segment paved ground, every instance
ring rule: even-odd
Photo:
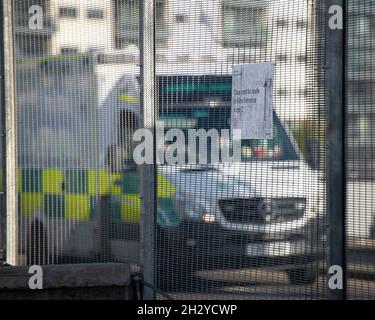
[[[327,298],[327,280],[324,274],[326,269],[325,265],[321,261],[319,275],[315,283],[308,285],[289,285],[287,273],[282,270],[278,270],[274,268],[260,268],[233,270],[211,270],[201,271],[196,274],[198,281],[197,290],[186,292],[180,289],[179,292],[173,292],[169,293],[173,299],[192,299],[196,300],[211,299],[232,299],[265,300],[269,299],[282,300],[316,299],[318,300]],[[375,250],[363,250],[365,244],[361,243],[361,250],[356,249],[348,253],[348,280],[347,287],[348,299],[375,299]],[[182,288],[183,284],[179,287]]]
[[[320,274],[316,282],[310,285],[293,285],[289,284],[286,272],[270,268],[266,268],[231,270],[211,270],[201,271],[196,274],[196,278],[199,280],[197,287],[194,291],[188,291],[180,289],[185,287],[184,282],[179,285],[180,291],[167,293],[174,299],[199,300],[209,299],[210,300],[231,300],[235,299],[258,300],[283,300],[314,299],[318,300],[327,298],[326,291],[327,281],[324,275],[325,266],[321,262],[320,269]],[[348,245],[351,249],[348,258],[349,263],[348,296],[349,299],[375,299],[375,242],[372,240],[348,241]],[[158,299],[164,299],[159,294]]]
[[[195,292],[173,292],[169,293],[172,298],[177,299],[187,299],[202,300],[206,299],[213,300],[219,299],[260,300],[275,300],[326,299],[326,280],[324,275],[319,276],[316,282],[311,285],[292,285],[288,283],[287,274],[283,271],[259,269],[244,269],[235,271],[223,270],[200,271],[198,275],[203,281]],[[348,299],[375,299],[375,278],[361,278],[357,275],[348,279]]]

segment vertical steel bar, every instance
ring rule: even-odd
[[[6,181],[6,173],[5,158],[6,153],[5,132],[5,72],[4,55],[5,51],[4,40],[4,27],[0,35],[0,109],[0,130],[1,140],[0,145],[1,149],[0,162],[1,167],[0,172],[1,182],[0,205],[0,262],[5,261],[6,245],[6,205],[5,201]],[[4,21],[4,6],[3,2],[0,2],[0,13],[1,21]]]
[[[154,138],[155,126],[155,111],[156,107],[155,84],[155,33],[154,0],[140,0],[140,28],[140,50],[141,90],[140,100],[141,106],[141,127],[151,131]],[[155,237],[156,215],[156,178],[155,143],[153,143],[153,164],[145,164],[140,167],[141,221],[141,231],[140,235],[141,249],[141,263],[144,279],[144,281],[154,286],[155,284]],[[149,300],[154,298],[154,291],[148,287],[144,289],[144,299]]]
[[[346,207],[345,184],[345,139],[344,135],[345,125],[345,54],[345,0],[326,0],[326,14],[327,18],[325,22],[326,34],[326,103],[327,129],[327,164],[326,168],[327,172],[327,211],[329,227],[328,232],[328,269],[332,266],[337,266],[341,267],[343,272],[342,289],[336,289],[328,286],[329,299],[336,300],[342,300],[346,299],[346,268],[345,245],[345,211]],[[342,8],[343,28],[332,28],[334,16],[333,5]],[[338,19],[340,19],[340,12],[335,11]],[[333,274],[328,274],[329,278]]]
[[[14,265],[18,265],[18,224],[17,201],[17,151],[16,147],[17,139],[16,114],[15,91],[15,75],[14,71],[15,63],[14,59],[13,40],[13,24],[13,1],[3,1],[3,22],[5,74],[5,117],[6,125],[5,130],[6,134],[5,138],[6,142],[6,188],[7,244],[6,255],[7,253],[7,263]]]

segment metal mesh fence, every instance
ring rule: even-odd
[[[321,227],[324,214],[324,186],[321,178],[324,174],[324,101],[322,59],[323,39],[320,1],[174,1],[155,1],[155,61],[141,61],[156,71],[157,131],[166,137],[154,145],[165,161],[157,162],[155,279],[157,287],[179,298],[311,299],[325,297],[321,269],[324,258],[324,233]],[[17,111],[18,131],[19,248],[21,264],[37,264],[122,261],[139,262],[139,250],[141,210],[140,179],[145,177],[134,163],[133,154],[135,146],[133,136],[145,111],[140,104],[140,74],[139,33],[147,30],[139,22],[139,2],[127,0],[109,1],[57,1],[14,1]],[[240,161],[230,164],[221,161],[220,152],[225,148],[232,150],[236,144],[230,139],[208,140],[195,156],[200,159],[206,148],[208,155],[206,163],[188,163],[191,150],[187,139],[190,129],[215,130],[220,134],[231,126],[232,65],[273,62],[275,66],[273,89],[273,139],[244,139],[240,146]],[[183,151],[173,148],[180,134],[183,140]],[[152,126],[152,119],[142,120]]]
[[[139,86],[135,76],[139,75],[138,22],[133,20],[139,10],[136,1],[14,1],[15,47],[16,65],[18,144],[18,201],[20,264],[35,264],[126,261],[139,263],[139,232],[140,210],[139,177],[132,161],[132,136],[139,124]]]
[[[374,3],[370,1],[347,1],[347,8],[347,110],[347,122],[346,126],[347,134],[347,157],[346,161],[347,177],[347,219],[346,223],[348,275],[348,298],[353,299],[374,299],[373,287],[374,283],[374,263],[373,259],[374,245],[374,142],[373,69],[373,59],[374,41],[372,33],[374,29]]]
[[[324,35],[321,30],[323,19],[320,2],[301,1],[168,1],[169,35],[166,45],[157,47],[157,71],[159,120],[163,122],[166,138],[161,147],[172,162],[182,160],[183,165],[172,165],[168,158],[157,170],[172,181],[175,188],[178,219],[158,225],[156,277],[158,286],[176,298],[207,299],[225,298],[262,299],[312,299],[325,298],[324,283],[321,269],[324,258],[324,232],[322,228],[324,216],[324,92],[323,50]],[[190,164],[173,145],[180,137],[171,138],[168,134],[169,129],[179,127],[183,131],[185,152],[192,153],[190,135],[192,129],[217,130],[220,134],[230,127],[232,96],[232,65],[263,63],[270,61],[275,63],[273,98],[274,103],[273,128],[273,140],[254,139],[242,140],[240,147],[241,159],[237,163],[210,162],[227,143],[234,150],[235,144],[222,137],[207,143],[210,156],[206,165]],[[196,155],[200,160],[201,148]]]
[[[18,243],[17,254],[18,264],[38,264],[112,262],[132,262],[136,268],[146,263],[149,271],[155,267],[155,287],[177,299],[326,299],[326,236],[327,228],[325,178],[326,159],[325,44],[327,7],[325,1],[315,0],[247,0],[154,0],[155,31],[141,19],[146,13],[138,0],[75,1],[71,0],[12,0],[17,134]],[[373,1],[347,1],[346,155],[347,193],[346,243],[349,298],[373,298],[373,252],[374,248],[373,161],[372,51]],[[242,139],[240,144],[224,134],[231,128],[233,107],[233,66],[247,64],[258,65],[273,62],[272,93],[272,139]],[[138,154],[153,161],[148,167],[137,166],[134,156],[140,142],[147,147],[147,140],[133,139],[140,126],[151,130],[151,147]],[[240,158],[232,164],[223,159],[223,151],[233,152],[238,147]],[[154,250],[154,261],[139,260],[146,255],[141,249]],[[155,52],[151,43],[141,41],[154,32]],[[152,239],[154,217],[156,237]],[[204,137],[189,136],[195,132]]]

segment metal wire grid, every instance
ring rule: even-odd
[[[300,11],[294,6],[284,3],[284,7],[278,5],[283,3],[274,4],[274,5],[267,9],[262,7],[261,10],[256,9],[256,13],[261,14],[261,22],[266,25],[266,33],[264,26],[263,26],[255,31],[256,37],[247,43],[246,39],[248,32],[253,31],[254,26],[248,25],[246,31],[240,28],[239,37],[234,41],[228,41],[228,38],[233,37],[233,30],[226,31],[222,34],[227,38],[222,41],[222,48],[216,45],[214,40],[215,36],[211,30],[211,35],[209,29],[209,28],[203,26],[207,23],[208,27],[211,24],[213,31],[218,24],[219,19],[215,19],[218,14],[214,10],[216,8],[209,4],[205,4],[206,9],[209,11],[206,15],[202,13],[198,16],[199,7],[197,4],[194,10],[189,13],[190,17],[201,22],[202,24],[194,23],[191,30],[190,25],[184,26],[186,23],[184,15],[173,16],[168,18],[176,19],[176,22],[183,25],[171,31],[174,33],[178,33],[172,36],[173,41],[172,45],[168,45],[167,50],[158,50],[158,57],[161,61],[157,67],[161,67],[160,69],[166,68],[168,64],[162,61],[163,58],[171,56],[173,61],[175,59],[178,72],[177,73],[181,72],[188,75],[191,70],[198,68],[201,70],[198,74],[212,73],[218,75],[227,75],[230,65],[234,63],[249,62],[254,62],[278,59],[280,60],[280,64],[284,61],[283,52],[281,48],[292,40],[292,44],[300,45],[301,39],[292,39],[291,35],[284,31],[278,31],[277,30],[285,28],[284,21],[275,17],[282,12],[288,12],[293,11],[292,17],[293,16],[297,17]],[[61,53],[73,55],[72,60],[73,60],[72,67],[71,65],[58,62],[56,64],[53,62],[43,60],[43,63],[40,63],[40,60],[30,60],[26,63],[27,67],[25,67],[25,62],[21,61],[17,66],[20,73],[18,76],[19,83],[18,90],[19,119],[20,128],[33,128],[37,131],[39,130],[40,124],[44,124],[43,118],[47,116],[42,112],[38,113],[36,112],[38,107],[40,108],[40,103],[33,106],[28,106],[27,111],[22,112],[22,102],[23,95],[27,95],[25,99],[30,104],[30,99],[34,94],[34,99],[38,101],[38,96],[45,104],[46,96],[46,90],[47,84],[58,91],[64,90],[67,92],[66,96],[70,98],[73,103],[73,105],[78,104],[81,108],[85,109],[81,102],[86,101],[88,105],[92,104],[94,107],[96,99],[110,101],[116,97],[117,92],[115,91],[113,95],[108,95],[106,100],[106,96],[102,94],[101,89],[98,90],[99,95],[94,84],[92,87],[86,85],[87,78],[82,77],[81,68],[80,64],[75,59],[74,55],[86,49],[78,48],[77,47],[81,47],[85,40],[91,38],[93,31],[90,31],[83,36],[82,34],[78,36],[76,31],[77,25],[75,25],[69,20],[79,17],[81,24],[88,23],[87,18],[82,18],[83,13],[82,8],[75,8],[71,6],[64,6],[65,2],[58,2],[58,10],[61,20],[68,20],[71,22],[64,21],[60,21],[61,23],[65,23],[66,25],[65,29],[60,28],[60,35],[55,37],[60,39],[64,36],[70,37],[70,41],[75,43],[76,47],[72,46],[70,47],[60,45],[56,43],[50,45],[50,50],[54,53],[58,53],[59,48]],[[46,235],[39,230],[40,225],[34,224],[31,229],[37,235],[36,242],[29,242],[30,238],[27,238],[30,230],[28,224],[21,224],[21,228],[20,233],[25,236],[22,241],[25,247],[29,246],[33,246],[31,251],[35,253],[32,255],[30,263],[40,262],[45,263],[58,262],[52,258],[61,255],[61,252],[66,245],[66,241],[62,236],[68,233],[67,230],[77,230],[79,226],[83,226],[73,239],[73,244],[81,244],[81,248],[85,247],[89,241],[90,235],[90,228],[78,218],[74,218],[68,221],[64,220],[57,230],[54,228],[56,225],[52,218],[47,218],[47,223],[43,225],[43,232],[46,228],[46,234],[50,237],[47,242],[44,242]],[[96,159],[96,164],[95,169],[101,166],[104,158],[96,158],[99,150],[99,155],[103,154],[102,148],[105,148],[107,141],[103,141],[95,136],[95,135],[90,138],[87,136],[83,126],[82,127],[78,121],[81,115],[72,115],[73,120],[77,121],[72,127],[71,131],[78,130],[78,137],[72,138],[70,142],[75,146],[78,146],[80,151],[84,151],[82,147],[86,147],[89,149],[89,153],[85,156],[80,155],[84,162],[90,162]],[[22,162],[23,158],[22,154],[27,154],[31,151],[38,151],[34,154],[45,156],[52,156],[52,150],[45,147],[49,145],[47,139],[49,137],[47,131],[47,136],[45,135],[38,139],[35,139],[35,133],[25,134],[23,137],[21,132],[20,137],[22,136],[20,143],[20,167],[26,166],[26,164]],[[28,178],[24,178],[21,174],[21,190],[24,186],[25,189],[34,191],[39,188],[35,186],[36,182],[35,181],[43,182],[44,187],[44,181],[47,180],[46,184],[48,184],[48,179],[37,170],[41,168],[45,169],[46,164],[42,164],[43,160],[43,157],[37,157],[34,159],[33,171],[27,172]],[[28,35],[22,34],[18,29],[17,38],[17,43],[24,45],[20,47],[27,49],[19,54],[23,59],[22,55],[30,55],[34,56],[35,51],[41,53],[46,47],[46,46],[36,41],[36,38],[31,37]],[[296,84],[301,79],[289,79],[290,74],[295,74],[302,71],[306,67],[298,68],[291,62],[287,63],[288,67],[284,67],[282,64],[277,66],[280,76],[275,78],[282,83]],[[276,100],[277,101],[276,106],[280,106],[280,111],[278,112],[289,120],[292,120],[298,116],[299,110],[293,113],[288,111],[288,109],[282,109],[281,105],[288,105],[290,101],[303,100],[302,98],[289,98],[285,97],[285,88],[280,88]],[[239,17],[243,22],[250,13],[253,20],[256,15],[252,7],[240,8],[233,7],[231,3],[228,3],[221,8],[225,14],[225,17],[233,15],[235,17]],[[113,114],[104,112],[109,110],[103,108],[101,113],[102,119],[100,123],[97,123],[97,118],[93,117],[94,126],[98,128],[106,128],[109,130],[119,117],[117,113]],[[69,167],[68,161],[60,154],[63,153],[62,147],[56,147],[54,143],[54,151],[58,151],[59,155],[51,160],[49,160],[48,167],[63,168]],[[28,198],[20,194],[20,208],[27,207],[31,203],[39,201],[40,195],[36,192],[29,192],[32,194],[27,194]],[[61,114],[51,112],[50,117],[51,123],[61,124],[62,127],[66,126],[68,121],[67,116],[61,116]],[[58,211],[61,211],[63,206],[56,198],[46,199],[47,206],[52,204],[52,206],[56,209],[52,210],[52,214],[56,215]],[[85,188],[84,186],[84,178],[81,177],[73,181],[73,186],[77,191],[72,194],[76,195]],[[80,82],[88,91],[88,98],[84,98],[83,92],[77,89],[76,94],[74,97],[72,90],[74,85],[79,84]],[[85,248],[81,251],[74,249],[74,245],[72,251],[75,252],[75,257],[74,261],[81,262],[86,260],[84,257]],[[267,277],[266,275],[267,280],[274,284],[285,275],[279,274],[275,274],[271,272]],[[128,34],[123,35],[122,32],[126,32],[123,30],[117,34],[118,39],[122,34],[130,46],[133,47],[136,42],[132,36]],[[124,1],[116,3],[116,5],[128,5],[129,12],[133,12],[132,8],[136,14],[136,10],[137,3],[132,3]],[[188,55],[192,53],[200,53],[201,48],[206,48],[208,52],[204,52],[204,54],[199,57],[200,61],[198,63],[196,56],[190,62],[185,60],[188,60],[192,58]],[[56,76],[46,76],[39,71],[35,71],[36,65],[39,69],[43,64],[47,71],[47,75],[49,71]],[[200,42],[193,42],[198,43],[200,45],[193,49],[191,39],[199,33],[200,35]],[[260,175],[264,176],[264,172],[268,170],[261,167],[257,162],[256,166],[257,172],[261,173]],[[125,123],[129,121],[137,122],[135,120],[129,120],[129,115],[123,114],[123,120],[119,120]],[[302,46],[302,52],[299,52],[301,61],[303,61],[303,53],[307,52],[306,47]],[[256,288],[255,292],[264,297],[264,290]],[[60,96],[58,99],[52,95],[51,99],[55,102],[61,102],[62,100]],[[58,173],[57,176],[53,177],[53,181],[56,185],[60,178]],[[45,256],[45,251],[50,252],[55,250],[55,254],[52,256],[49,255]],[[271,289],[267,289],[267,296],[271,296],[271,291],[276,289],[273,286]],[[84,169],[91,168],[91,165],[87,163],[86,165],[80,163]],[[300,21],[295,21],[303,30],[303,19]],[[230,178],[226,178],[228,183],[233,185],[234,178]],[[255,46],[255,49],[251,49],[249,55],[249,50],[245,49],[247,45],[251,46]],[[116,153],[116,144],[113,149],[111,147],[109,154]],[[174,5],[178,7],[177,3],[170,2],[167,7],[170,8]],[[212,288],[212,286],[201,285],[206,291]],[[120,198],[117,203],[120,207],[125,200]],[[129,255],[129,252],[122,251],[121,253],[123,257]],[[68,138],[62,144],[63,148],[68,145]],[[107,260],[111,259],[110,255],[105,255],[102,259]],[[55,247],[51,242],[52,239],[57,240],[57,244]],[[245,291],[249,289],[245,286],[240,287],[241,291]],[[228,278],[229,272],[230,271],[224,272],[224,278]],[[287,89],[296,94],[296,90],[291,87]],[[208,119],[208,124],[212,125],[211,123],[215,121],[214,119]],[[215,185],[217,182],[215,177],[210,183]],[[179,287],[184,283],[175,283],[175,288]],[[111,57],[110,55],[105,58],[117,60],[117,57]],[[298,7],[298,9],[308,9],[306,4],[302,7]],[[112,230],[111,233],[126,233],[117,230],[117,232]],[[135,22],[134,27],[135,32],[137,32],[138,28]],[[113,72],[119,66],[111,66]],[[163,106],[162,110],[167,109],[172,106],[167,104],[167,108]],[[72,262],[70,255],[65,261]],[[224,50],[228,51],[230,54],[224,56]],[[209,243],[213,242],[214,238],[207,239]],[[256,276],[260,274],[259,269],[255,271]],[[100,143],[94,143],[95,139],[99,139]],[[83,119],[87,120],[87,114],[84,114]],[[303,38],[306,34],[299,34],[299,36]],[[118,212],[122,210],[118,208],[118,207],[114,209]],[[266,178],[267,184],[269,184],[269,180],[274,180]],[[73,165],[74,169],[77,169],[77,164]],[[189,36],[186,36],[185,31],[188,31]],[[34,142],[33,148],[28,148]],[[195,255],[195,260],[199,260],[199,254],[197,258]],[[223,267],[223,265],[217,265],[214,267]],[[247,276],[248,271],[242,272]],[[127,28],[126,31],[132,31],[132,29]],[[182,48],[189,48],[188,52]],[[72,155],[71,152],[67,152],[67,155]],[[163,248],[164,253],[169,251]],[[58,137],[61,138],[62,136],[59,132]],[[85,231],[89,232],[84,237]],[[121,29],[117,24],[117,30]],[[291,73],[285,72],[285,68]],[[44,246],[48,245],[48,251]],[[172,257],[166,257],[167,261]],[[232,290],[238,291],[238,287]],[[115,9],[116,13],[121,10]],[[224,57],[225,61],[219,60]],[[205,32],[202,37],[202,31],[206,31]],[[294,72],[289,71],[292,70],[294,65]],[[214,69],[222,71],[216,71],[212,72]],[[213,117],[220,115],[220,112]],[[268,19],[270,15],[273,19]],[[115,43],[120,43],[117,39]],[[133,67],[132,69],[133,71],[137,68]],[[26,75],[21,73],[26,71]],[[271,181],[274,185],[276,181]],[[302,188],[307,188],[304,184]],[[203,264],[201,269],[205,269]],[[161,273],[156,275],[161,277]],[[46,55],[43,52],[41,56]],[[35,66],[29,67],[30,64]],[[67,72],[68,76],[64,77]],[[215,186],[208,185],[212,188]],[[256,47],[260,45],[260,49]],[[109,52],[114,56],[113,52]],[[126,81],[124,81],[124,85],[126,85]],[[96,97],[92,99],[92,95]],[[45,150],[41,150],[43,146]],[[117,171],[113,167],[113,171]],[[52,251],[49,247],[53,247]],[[256,265],[261,262],[259,260]],[[280,292],[276,292],[276,294],[280,294]],[[243,17],[245,12],[245,19]],[[165,34],[165,27],[163,31]],[[64,35],[62,30],[66,33]],[[51,90],[47,92],[50,94]],[[64,171],[64,178],[65,176],[65,169]],[[43,236],[39,237],[41,233]],[[184,254],[188,252],[181,252]],[[123,55],[127,58],[126,54]],[[21,213],[20,216],[24,217]],[[300,291],[301,287],[297,290]],[[56,6],[55,8],[55,14],[56,12]],[[159,24],[159,28],[158,30],[161,28]],[[172,30],[169,27],[168,30]],[[54,139],[53,142],[57,142]],[[203,181],[206,178],[202,178]],[[225,268],[228,265],[224,265]],[[279,39],[278,36],[278,32],[279,32]],[[71,125],[70,120],[69,123]]]
[[[373,282],[374,218],[374,165],[374,108],[373,103],[374,95],[372,87],[373,79],[373,52],[374,40],[372,32],[374,28],[374,3],[370,1],[347,1],[347,116],[347,122],[346,126],[347,136],[347,227],[346,231],[347,241],[348,271],[348,299],[374,299]]]
[[[125,261],[139,262],[139,225],[140,215],[137,171],[128,170],[125,185],[122,161],[130,160],[132,135],[139,124],[139,113],[130,113],[127,109],[136,109],[138,99],[135,75],[139,74],[136,63],[139,59],[138,38],[131,36],[139,32],[138,21],[128,24],[128,17],[132,17],[138,10],[138,3],[133,1],[14,1],[14,22],[16,66],[19,170],[18,175],[20,235],[21,264],[38,264]],[[29,11],[32,5],[38,5],[41,10],[43,25],[41,29],[30,29],[29,18],[38,11]],[[127,45],[123,51],[118,51],[119,43]],[[130,63],[122,64],[118,62],[130,57]],[[114,22],[115,13],[119,15]],[[99,58],[105,52],[104,58]]]
[[[87,200],[80,198],[86,186],[85,174],[77,176],[77,169],[82,171],[91,170],[94,181],[106,181],[91,185],[94,190],[88,206],[94,208],[102,197],[100,189],[113,178],[119,180],[116,185],[137,186],[136,177],[132,184],[117,173],[116,161],[105,163],[119,154],[128,155],[133,146],[125,142],[138,125],[137,117],[126,112],[110,112],[105,107],[95,111],[96,106],[107,106],[118,98],[130,108],[129,81],[120,76],[125,74],[138,75],[137,21],[127,25],[128,17],[137,16],[137,1],[93,2],[88,5],[83,2],[39,1],[46,17],[43,31],[30,32],[22,15],[35,2],[15,1],[15,25],[17,68],[17,101],[18,107],[20,176],[19,191],[21,248],[31,248],[34,253],[29,263],[42,263],[104,261],[117,261],[116,256],[137,261],[137,209],[133,208],[133,229],[111,225],[109,230],[113,255],[106,251],[100,258],[95,254],[86,255],[93,238],[101,239],[107,236],[91,236],[92,229],[81,220]],[[156,25],[157,39],[156,67],[159,76],[184,75],[181,79],[170,77],[170,81],[183,85],[199,79],[190,76],[210,75],[218,77],[206,81],[224,84],[233,64],[276,61],[276,68],[274,101],[277,114],[294,135],[303,154],[312,156],[316,167],[324,169],[324,110],[322,76],[324,32],[320,29],[324,20],[320,6],[325,9],[321,2],[293,1],[272,1],[252,6],[230,2],[179,2],[169,1],[157,3],[157,17],[163,17]],[[371,260],[372,200],[372,180],[371,45],[372,8],[370,1],[349,2],[348,7],[348,167],[348,256],[354,256],[353,266],[365,272],[361,280],[349,279],[349,293],[354,298],[371,298]],[[202,280],[195,282],[194,293],[186,289],[193,283],[187,276],[173,283],[170,270],[164,270],[175,256],[160,228],[157,246],[163,253],[164,265],[157,275],[159,282],[172,281],[171,291],[182,291],[175,297],[266,298],[324,298],[322,278],[313,285],[286,285],[286,273],[263,268],[237,269],[235,259],[205,261],[202,253],[188,252],[176,241],[175,271],[181,271],[184,256],[189,256],[198,268],[195,274]],[[283,195],[289,183],[279,181],[261,162],[243,164],[245,174],[236,173],[219,181],[231,186],[237,178],[258,177],[265,191],[275,186],[279,195]],[[219,180],[218,173],[197,172],[194,186],[185,175],[178,178],[181,187],[196,194],[196,182],[205,183],[211,192],[208,197],[201,191],[197,199],[215,200],[215,189]],[[159,96],[160,118],[168,118],[190,95],[181,92],[171,97]],[[43,220],[44,235],[34,244],[28,239],[31,230],[40,235],[37,223],[31,228],[24,217],[30,217],[47,207],[52,208],[52,215]],[[55,216],[65,210],[61,195],[65,190],[42,192],[59,187],[60,182],[72,197],[70,205],[80,208],[58,226],[54,221]],[[111,193],[109,201],[113,215],[119,217],[127,200],[118,190]],[[295,188],[308,194],[314,193],[311,183],[314,175],[307,169],[303,172],[304,180],[294,182]],[[218,231],[212,236],[193,225],[190,230],[208,243],[207,250],[214,249],[220,235]],[[212,107],[205,125],[213,128],[227,116],[225,110]],[[58,259],[66,248],[66,237],[70,230],[80,230],[70,241],[73,245],[68,258]],[[88,54],[99,51],[106,54],[100,56],[104,64],[94,67]],[[101,22],[101,11],[105,16],[118,16],[114,29]],[[178,124],[184,123],[180,115],[191,116],[191,106],[180,111]],[[119,85],[112,91],[96,85],[96,81],[109,87],[115,83]],[[64,62],[49,59],[61,53],[65,55]],[[125,247],[121,245],[122,239],[131,236],[131,244]],[[93,132],[94,128],[105,130],[105,138]],[[324,202],[324,189],[319,186],[320,204]],[[103,168],[115,175],[99,177]],[[265,259],[261,258],[255,260],[255,267],[262,265]],[[250,240],[239,237],[239,247]],[[173,170],[159,167],[159,173],[166,172]],[[116,124],[129,124],[118,130]],[[67,151],[68,147],[76,148],[77,152]],[[103,5],[104,11],[92,7]],[[288,176],[290,169],[281,169]],[[44,112],[43,107],[49,108],[50,113]],[[118,75],[113,80],[109,73]],[[68,137],[62,130],[67,127]],[[54,254],[45,256],[46,251]]]
[[[138,75],[138,1],[60,1],[14,1],[14,23],[19,141],[19,224],[21,263],[46,263],[138,260],[139,221],[139,206],[137,196],[124,196],[122,188],[138,189],[137,175],[129,169],[127,180],[121,171],[123,159],[128,159],[133,148],[129,138],[138,126],[139,116],[135,106],[137,83],[131,80]],[[200,84],[199,76],[206,75],[206,83],[226,84],[233,64],[276,61],[276,69],[274,98],[277,115],[294,135],[300,149],[313,168],[323,170],[325,161],[324,147],[325,133],[324,108],[324,16],[326,9],[322,1],[274,1],[255,4],[230,2],[162,1],[156,3],[156,66],[159,79],[159,92],[168,83],[181,85]],[[372,210],[373,142],[371,93],[372,51],[372,1],[348,1],[347,161],[347,226],[349,275],[348,288],[349,298],[373,298],[372,284],[373,216]],[[176,298],[236,298],[253,299],[324,298],[324,285],[322,275],[314,285],[302,285],[302,276],[295,286],[287,283],[286,272],[260,267],[265,262],[263,258],[255,259],[252,268],[237,267],[246,258],[204,259],[205,253],[184,248],[188,242],[175,242],[172,249],[164,228],[159,226],[158,239],[157,284],[168,288]],[[260,180],[265,193],[273,186],[281,196],[290,182],[280,182],[260,161],[243,163],[243,172],[221,178],[217,172],[203,172],[187,173],[178,177],[179,186],[196,195],[198,186],[203,183],[210,192],[199,191],[196,200],[216,201],[218,181],[230,187],[239,178]],[[159,95],[159,116],[164,120],[174,116],[174,125],[186,125],[186,118],[192,116],[192,105],[181,109],[181,104],[205,98],[203,94],[192,97],[182,91],[168,96]],[[206,243],[206,251],[229,248],[222,241],[220,232],[208,232],[193,224],[188,231]],[[214,101],[204,126],[209,128],[225,124],[228,113]],[[38,4],[43,10],[43,29],[30,31],[28,8]],[[309,195],[313,193],[312,172],[305,169],[302,180],[294,181],[294,188]],[[89,223],[99,209],[111,214],[95,215],[134,223],[121,224],[100,220],[96,229]],[[240,247],[254,240],[235,235],[229,237]],[[187,256],[195,267],[193,279],[189,277],[189,264],[183,266]],[[324,203],[325,189],[320,185],[318,192],[320,206]],[[172,173],[172,169],[160,167],[159,173]],[[318,221],[306,229],[312,230],[322,223]],[[206,93],[208,97],[215,96],[212,87]],[[101,190],[110,184],[114,188],[108,192]],[[187,178],[188,174],[195,175],[194,183]],[[128,202],[135,201],[135,207],[126,207]],[[315,230],[314,235],[319,238],[322,230]],[[289,169],[281,169],[285,175],[290,175]],[[59,219],[67,212],[70,218]],[[181,275],[174,280],[173,273]],[[91,189],[89,198],[86,189]]]
[[[274,102],[276,113],[287,129],[294,133],[304,154],[308,153],[316,159],[315,169],[324,168],[324,152],[319,152],[324,134],[324,94],[319,92],[321,71],[319,65],[322,56],[316,55],[323,40],[317,5],[307,1],[272,1],[256,2],[212,1],[168,1],[170,38],[166,46],[157,49],[157,55],[161,57],[169,55],[170,60],[157,60],[156,65],[159,89],[159,119],[188,128],[220,129],[227,128],[230,114],[230,90],[219,95],[216,88],[223,88],[230,83],[231,67],[236,64],[272,61],[276,63]],[[264,237],[274,238],[283,230],[283,225],[275,223],[273,231],[257,233],[243,232],[243,228],[261,225],[267,231],[267,222],[239,222],[237,230],[228,230],[232,219],[220,204],[226,201],[235,209],[238,202],[254,198],[250,190],[277,198],[289,197],[292,192],[305,196],[310,205],[314,194],[318,197],[319,209],[324,211],[324,190],[322,185],[313,183],[322,172],[312,171],[299,161],[285,161],[277,174],[271,167],[280,164],[274,151],[269,162],[264,155],[255,156],[256,149],[252,159],[245,159],[236,166],[221,164],[212,168],[198,168],[189,164],[179,169],[175,166],[159,166],[159,171],[175,181],[176,195],[182,199],[177,205],[182,216],[178,226],[160,226],[158,231],[157,250],[158,256],[156,276],[158,287],[171,293],[174,298],[196,299],[208,298],[283,299],[305,299],[324,298],[324,281],[318,267],[311,273],[319,280],[307,285],[306,276],[301,270],[289,272],[289,284],[285,269],[295,270],[298,263],[304,268],[308,261],[308,253],[286,266],[281,248],[270,257],[260,256],[250,259],[246,253],[246,247],[269,242]],[[301,227],[319,243],[322,236],[319,219]],[[237,219],[250,219],[251,210],[248,203],[237,208]],[[291,168],[298,162],[299,177]],[[307,140],[317,146],[309,151]],[[289,182],[280,178],[279,174],[289,176]],[[323,248],[317,261],[324,260]],[[203,215],[211,218],[202,222]],[[298,222],[294,220],[290,224],[297,226]]]

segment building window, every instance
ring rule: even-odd
[[[78,54],[79,50],[78,52],[78,48],[70,47],[64,47],[62,48],[61,48],[60,52],[62,52],[60,53],[64,55],[69,54]]]
[[[104,19],[104,10],[100,9],[88,9],[87,12],[87,18],[90,19]]]
[[[115,15],[114,19],[114,23],[115,45],[116,49],[122,49],[129,45],[133,44],[137,45],[139,41],[139,0],[113,0],[114,10]],[[165,0],[157,0],[156,3],[155,19],[156,29],[156,44],[165,44],[167,35],[166,3]]]
[[[176,57],[176,62],[181,63],[185,63],[189,62],[190,57],[189,54],[178,54]]]
[[[263,47],[266,45],[267,35],[267,8],[263,5],[254,6],[238,5],[234,5],[232,1],[224,1],[223,6],[223,41],[224,47]]]
[[[201,14],[200,17],[200,23],[202,24],[209,25],[210,23],[210,19],[208,15],[206,14]]]
[[[308,89],[306,88],[302,89],[300,89],[299,92],[300,96],[307,97],[309,92],[308,93]]]
[[[288,20],[284,19],[278,19],[276,23],[277,27],[280,28],[284,28],[288,27]]]
[[[277,91],[277,95],[281,97],[285,97],[288,96],[288,92],[287,89],[280,89]]]
[[[184,23],[188,20],[187,19],[186,15],[176,15],[175,17],[175,21],[178,23]]]
[[[276,56],[276,61],[280,63],[284,63],[288,61],[288,56],[285,54],[280,54]]]
[[[307,27],[307,23],[306,20],[300,19],[301,20],[297,20],[296,25],[297,28],[300,29],[305,29]]]
[[[296,61],[300,63],[306,63],[307,61],[307,56],[303,54],[299,55],[296,56]]]
[[[73,7],[60,7],[59,10],[59,15],[60,17],[69,18],[73,18],[77,17],[77,9]]]

